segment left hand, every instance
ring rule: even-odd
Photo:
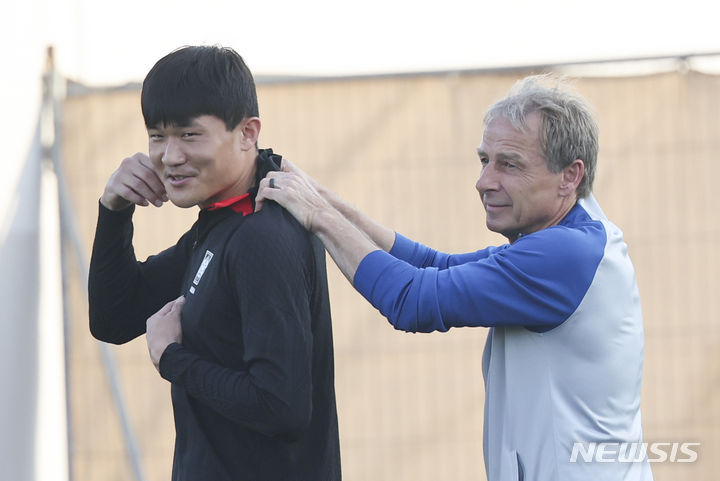
[[[175,342],[181,343],[182,339],[181,313],[185,300],[184,295],[168,303],[156,313],[147,320],[146,327],[146,339],[151,359],[155,367],[159,372],[159,361],[167,346]]]

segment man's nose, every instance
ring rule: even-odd
[[[478,179],[476,183],[476,189],[481,195],[485,192],[499,189],[499,184],[498,180],[497,173],[492,163],[489,163],[484,166]]]
[[[168,139],[165,148],[164,152],[161,159],[162,163],[166,165],[177,165],[181,164],[185,162],[185,156],[183,151],[178,141],[172,139]]]

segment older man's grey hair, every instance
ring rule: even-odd
[[[565,78],[550,74],[526,77],[515,84],[506,97],[500,100],[488,109],[484,121],[487,126],[494,118],[501,117],[507,119],[518,131],[527,132],[527,117],[537,111],[541,116],[540,142],[549,170],[555,173],[559,172],[577,159],[582,160],[585,166],[584,176],[577,188],[578,198],[587,197],[591,192],[596,170],[598,147],[598,128],[592,110],[587,101],[572,89]]]

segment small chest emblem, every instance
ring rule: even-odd
[[[210,251],[206,249],[206,252],[202,262],[193,280],[193,284],[188,291],[192,294],[196,293],[195,292],[195,286],[199,285],[199,283],[211,260],[214,254]]]

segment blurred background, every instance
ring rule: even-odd
[[[223,44],[237,49],[255,73],[263,125],[259,144],[283,154],[375,218],[414,239],[444,251],[466,252],[504,241],[485,229],[483,210],[473,186],[481,169],[474,150],[481,140],[483,111],[524,75],[553,71],[567,76],[595,108],[600,127],[600,155],[595,194],[610,219],[623,229],[636,269],[645,318],[646,342],[643,393],[643,424],[646,442],[697,443],[698,460],[687,464],[682,453],[652,465],[656,480],[714,480],[720,467],[720,364],[718,219],[715,177],[720,146],[720,34],[715,26],[720,6],[711,1],[497,2],[302,2],[140,1],[34,0],[11,5],[0,19],[0,36],[6,45],[0,89],[4,159],[0,187],[0,326],[5,334],[0,341],[0,480],[167,480],[170,476],[174,433],[168,384],[153,370],[143,337],[118,348],[94,341],[87,330],[86,278],[98,200],[106,181],[122,158],[148,147],[139,104],[140,81],[158,58],[184,44]],[[346,480],[485,480],[482,452],[483,386],[480,364],[486,329],[458,329],[444,334],[414,335],[397,332],[353,290],[329,260],[343,473]],[[168,207],[139,209],[135,217],[137,255],[141,259],[174,243],[196,218],[197,210]]]

